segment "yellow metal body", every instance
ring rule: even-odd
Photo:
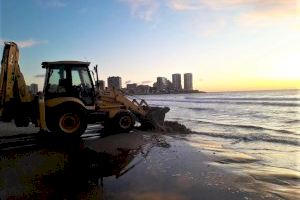
[[[119,90],[113,88],[111,89],[107,89],[104,91],[100,91],[96,98],[98,99],[95,105],[90,106],[86,106],[80,99],[73,97],[60,97],[51,99],[45,101],[43,94],[40,94],[38,104],[39,112],[37,121],[39,126],[40,126],[41,130],[47,130],[46,121],[46,108],[52,108],[56,106],[60,105],[66,102],[71,102],[76,103],[80,105],[84,108],[88,110],[98,111],[104,111],[109,113],[109,118],[113,118],[116,114],[123,110],[130,110],[132,113],[137,114],[142,117],[146,116],[146,115],[150,108],[144,100],[138,102],[134,99],[133,101],[129,99]],[[23,75],[21,72],[18,62],[19,56],[19,50],[16,43],[10,42],[5,43],[1,65],[0,82],[0,118],[4,107],[6,103],[14,99],[18,99],[18,102],[22,103],[31,102],[33,101],[33,96],[29,92],[26,85]]]
[[[137,102],[135,99],[131,100],[126,97],[121,91],[114,88],[107,88],[106,90],[102,91],[99,92],[99,97],[98,95],[99,100],[97,103],[96,107],[97,107],[101,110],[109,112],[109,118],[113,118],[120,110],[129,110],[134,113],[136,113],[144,117],[149,109],[149,107],[147,103],[143,100],[141,102]]]
[[[13,99],[18,99],[22,102],[31,102],[33,99],[27,88],[26,83],[22,74],[18,63],[19,57],[19,50],[16,43],[11,42],[7,42],[9,43],[5,43],[2,60],[1,62],[0,83],[0,108],[6,103],[12,100]]]
[[[91,106],[87,106],[83,104],[83,103],[80,99],[73,97],[60,97],[56,98],[50,99],[45,102],[46,107],[51,107],[49,108],[54,107],[60,105],[67,102],[72,102],[77,104],[88,110],[95,110],[95,105]]]
[[[40,96],[39,97],[39,116],[37,120],[38,122],[38,124],[41,130],[46,131],[47,131],[46,120],[45,109],[45,105],[44,96],[42,95]]]

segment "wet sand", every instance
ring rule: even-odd
[[[182,200],[189,199],[245,199],[282,199],[277,196],[263,191],[258,188],[253,178],[240,174],[235,174],[215,164],[215,157],[204,153],[177,134],[164,135],[152,132],[134,131],[130,133],[101,136],[98,132],[99,126],[94,125],[89,127],[87,131],[80,140],[66,141],[51,137],[40,137],[34,142],[38,145],[24,145],[9,149],[1,148],[0,173],[0,199],[147,199],[178,199]],[[10,132],[10,134],[27,134],[31,133],[21,129]],[[0,125],[1,135],[5,129]],[[1,143],[5,142],[2,136]]]
[[[38,132],[39,130],[39,128],[34,126],[33,124],[30,124],[29,127],[16,127],[14,123],[5,123],[0,121],[0,138],[7,136],[11,136],[23,134],[33,134]]]

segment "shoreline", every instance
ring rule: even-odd
[[[171,95],[176,94],[174,95],[181,94],[192,94],[205,93],[209,93],[205,91],[192,91],[190,92],[187,91],[183,92],[178,92],[162,93],[157,93],[141,94],[125,94],[130,96],[133,95],[133,96],[136,95],[146,96],[153,95]]]
[[[168,93],[150,94],[132,94],[135,95],[147,96],[150,95],[162,95],[179,94],[198,94],[196,93],[207,94],[224,93],[249,93],[262,92],[260,93],[267,92],[274,92],[279,91],[277,92],[284,91],[299,91],[300,93],[300,88],[296,88],[292,89],[268,89],[250,90],[237,90],[219,91],[200,91],[192,93],[187,92],[181,93]]]
[[[260,190],[253,179],[243,174],[236,174],[224,167],[215,165],[215,155],[210,155],[193,146],[180,134],[172,133],[165,135],[152,132],[134,131],[128,134],[118,134],[101,137],[95,132],[100,128],[95,125],[90,126],[79,145],[72,146],[66,145],[51,145],[51,141],[47,140],[47,145],[27,149],[6,151],[1,157],[0,168],[0,177],[6,177],[0,181],[1,188],[0,193],[1,200],[7,197],[34,197],[39,198],[43,195],[46,199],[55,196],[58,197],[79,197],[83,199],[87,197],[113,199],[203,199],[282,199],[276,195]],[[56,184],[66,189],[62,190]],[[46,195],[43,191],[49,191]]]

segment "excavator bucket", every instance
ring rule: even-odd
[[[141,127],[139,127],[143,130],[149,130],[149,129],[153,130],[164,131],[165,130],[164,126],[165,114],[171,109],[168,107],[150,107],[147,113],[143,119],[141,119]]]

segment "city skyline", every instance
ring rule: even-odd
[[[184,73],[184,79],[183,81],[184,85],[182,88],[181,75],[182,74],[176,73],[172,75],[172,81],[171,81],[165,77],[159,76],[156,78],[157,82],[154,82],[152,86],[145,84],[129,83],[125,85],[127,86],[122,88],[123,89],[129,94],[168,94],[189,93],[196,93],[203,92],[205,91],[194,90],[193,87],[193,77],[192,73]],[[120,86],[120,85],[117,87],[111,84],[107,86],[109,87],[107,88],[112,88],[112,86],[116,88],[121,88]]]
[[[184,88],[184,79],[181,79],[181,74],[179,73],[174,73],[176,74],[171,74],[171,80],[169,80],[169,78],[161,76],[157,76],[156,78],[156,82],[154,81],[150,81],[146,83],[142,82],[126,81],[121,81],[123,80],[121,76],[117,76],[111,75],[106,78],[107,81],[106,81],[102,79],[98,81],[103,85],[103,84],[107,87],[109,87],[109,85],[120,85],[120,88],[124,88],[128,85],[149,85],[149,86],[154,84],[161,78],[166,79],[164,80],[169,81],[173,84],[174,88],[174,89],[181,90]],[[187,75],[191,76],[190,79],[193,80],[192,75],[192,73],[183,73],[184,77]],[[179,79],[175,78],[176,79],[173,79],[174,75],[178,76],[179,74]],[[192,83],[191,85],[192,86],[188,87],[193,89]],[[96,80],[96,77],[93,78]],[[181,86],[177,86],[177,84],[179,85]],[[106,82],[106,86],[105,84]],[[125,87],[122,87],[123,86]]]
[[[252,90],[285,89],[295,89],[300,88],[299,68],[300,62],[298,54],[300,46],[299,21],[299,1],[289,0],[283,1],[277,0],[263,1],[249,0],[245,1],[227,0],[222,1],[210,0],[145,0],[141,1],[127,0],[98,1],[94,0],[83,3],[78,0],[50,0],[46,1],[38,0],[19,1],[15,0],[1,1],[1,25],[0,50],[2,50],[4,41],[16,41],[20,48],[20,65],[27,83],[35,82],[42,88],[44,71],[41,67],[41,62],[45,61],[68,60],[79,60],[91,62],[90,69],[97,64],[99,65],[99,79],[105,79],[112,74],[123,78],[124,82],[151,83],[159,75],[170,79],[169,74],[174,71],[182,74],[187,71],[193,73],[193,88],[208,91],[229,91]]]
[[[96,77],[93,77],[93,80],[95,80],[95,82],[94,84],[96,88],[98,84],[101,90],[104,90],[106,86],[107,87],[114,87],[118,89],[122,89],[126,88],[126,89],[130,89],[130,87],[135,88],[137,88],[139,86],[146,86],[153,87],[156,82],[153,82],[153,84],[149,84],[137,83],[131,82],[133,83],[127,83],[123,84],[122,77],[116,76],[111,76],[107,77],[106,83],[105,80],[96,80]],[[165,77],[157,77],[157,79],[162,78],[164,78],[171,83],[174,90],[174,91],[193,90],[193,87],[187,88],[185,87],[186,85],[184,81],[185,79],[184,80],[178,79],[173,80],[173,76],[176,75],[180,75],[181,77],[181,74],[177,73],[173,74],[172,75],[172,81],[169,81],[169,79]],[[41,88],[39,90],[39,85],[36,83],[32,83],[29,85],[27,85],[29,91],[33,94],[38,94],[36,93],[43,90],[43,88]],[[184,77],[188,74],[190,74],[191,76],[190,81],[192,82],[192,73],[184,73]],[[179,88],[175,85],[179,83],[178,82],[179,80],[180,88]],[[182,87],[182,82],[184,83],[184,87]]]

